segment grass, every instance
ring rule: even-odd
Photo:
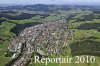
[[[75,18],[74,16],[73,18],[75,19],[80,18],[85,15],[89,15],[91,13],[82,13],[80,14],[76,14]]]
[[[7,57],[0,57],[0,66],[4,66],[7,62],[8,64],[8,60],[9,62],[11,58]]]
[[[1,42],[0,45],[0,50],[1,48],[0,55],[0,66],[3,66],[10,61],[11,58],[9,57],[5,57],[4,53],[5,55],[5,52],[9,49],[7,48],[10,41],[11,37],[15,35],[16,34],[11,33],[10,30],[13,26],[16,26],[14,24],[6,22],[2,22],[2,24],[0,26],[0,36],[3,40],[2,44]]]
[[[57,15],[50,15],[52,16],[47,16],[49,17],[45,18],[45,20],[50,21],[55,21],[59,19],[61,17]]]
[[[1,36],[5,36],[10,37],[8,36],[13,36],[13,33],[10,32],[10,29],[16,25],[11,23],[6,22],[2,22],[2,25],[0,25],[1,26],[0,29]]]

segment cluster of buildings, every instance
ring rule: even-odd
[[[31,57],[33,52],[35,51],[39,53],[44,55],[44,53],[47,55],[57,54],[57,55],[61,53],[63,50],[62,48],[67,45],[67,41],[70,37],[71,33],[70,35],[70,30],[68,28],[67,24],[64,22],[49,22],[47,23],[46,23],[38,25],[24,29],[22,32],[20,32],[19,36],[13,39],[12,43],[10,44],[8,48],[11,52],[15,52],[13,56],[12,55],[12,59],[16,58],[16,54],[18,56],[21,52],[22,54],[22,56],[18,59],[17,59],[15,64],[14,62],[14,66],[22,66],[28,62],[28,61]]]

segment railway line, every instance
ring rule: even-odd
[[[16,60],[15,64],[11,65],[14,66],[24,66],[26,63],[27,65],[27,63],[30,59],[33,52],[33,48],[30,47],[32,46],[28,47],[29,48],[26,47],[23,52],[21,57],[20,58]],[[27,44],[26,43],[26,45],[27,45]],[[28,45],[29,45],[29,44],[28,43]]]

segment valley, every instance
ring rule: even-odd
[[[0,63],[1,65],[0,66],[34,66],[45,66],[45,64],[38,63],[34,63],[34,56],[39,56],[41,60],[42,57],[53,58],[60,57],[64,57],[66,58],[68,56],[73,58],[72,63],[50,63],[46,66],[99,66],[100,62],[100,19],[100,10],[89,6],[75,6],[63,5],[59,6],[55,5],[46,5],[39,4],[35,5],[20,6],[10,6],[2,8],[0,8]],[[77,63],[79,64],[74,63],[76,59],[75,56],[80,56],[78,57],[85,56],[94,56],[96,60],[94,63],[87,62],[83,63]]]

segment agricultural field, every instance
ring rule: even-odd
[[[79,55],[79,56],[83,55],[87,55],[92,56],[94,55],[96,59],[96,62],[94,63],[88,63],[90,64],[84,63],[85,64],[82,63],[76,64],[76,66],[99,66],[100,60],[99,53],[100,55],[100,48],[99,50],[100,46],[99,43],[100,45],[100,33],[97,28],[99,28],[100,24],[100,23],[99,19],[92,19],[94,20],[86,21],[72,22],[70,28],[74,29],[73,30],[73,38],[72,43],[69,44],[71,50],[71,54],[74,58],[75,55]],[[78,17],[78,18],[82,18],[80,17],[82,16]],[[75,66],[75,63],[74,65]]]

